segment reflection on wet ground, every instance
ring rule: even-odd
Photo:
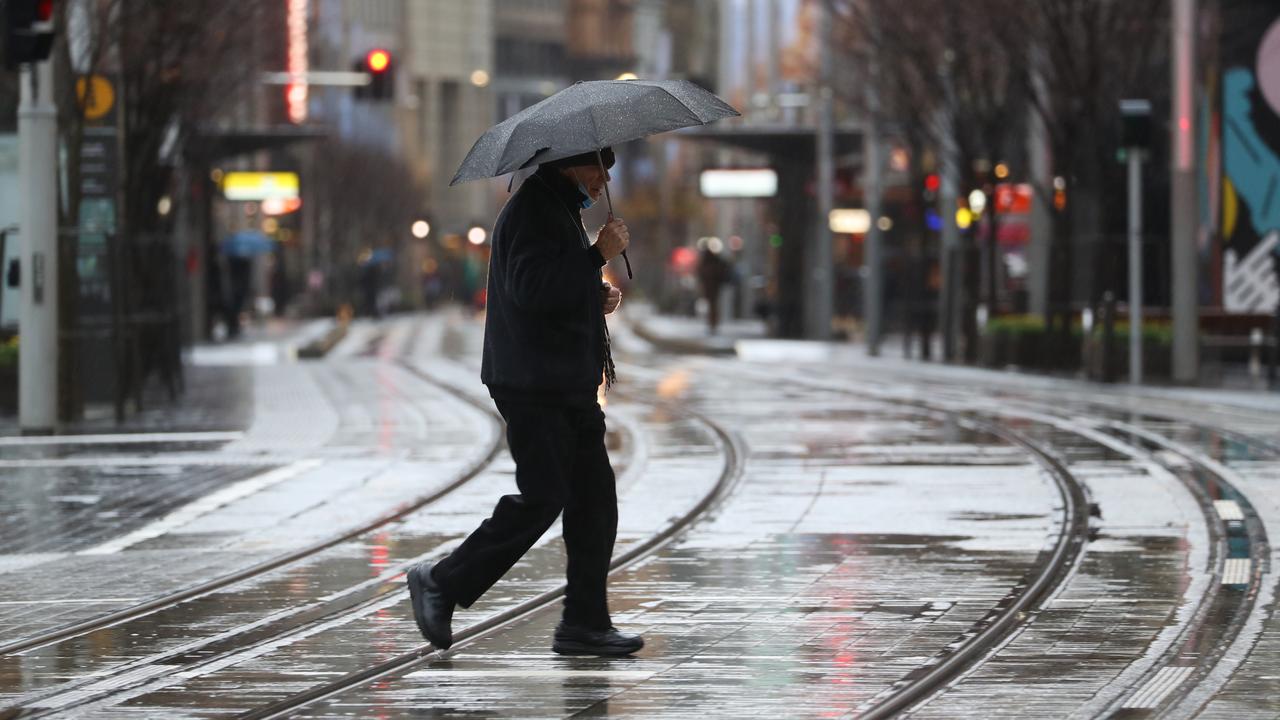
[[[266,650],[252,649],[235,654],[233,667],[218,673],[219,662],[231,662],[226,657],[206,668],[188,668],[183,672],[190,678],[173,690],[157,683],[134,692],[138,696],[124,707],[167,707],[162,716],[176,707],[208,707],[207,698],[217,697],[222,707],[248,707],[296,686],[298,674],[310,671],[315,678],[337,671],[357,669],[368,663],[414,648],[420,641],[403,601],[403,592],[385,600],[374,600],[356,612],[309,627],[288,638],[277,638],[271,645],[273,654],[258,659]],[[427,512],[415,515],[398,528],[388,529],[392,536],[411,532],[418,527],[452,528],[462,533],[471,530],[499,495],[511,487],[509,460],[503,460],[495,468]],[[559,544],[551,534],[504,580],[503,584],[470,611],[459,614],[459,622],[482,617],[522,596],[551,588],[562,582],[563,560]],[[717,453],[709,452],[711,440],[704,431],[696,444],[664,447],[662,453],[649,452],[648,469],[678,486],[693,486],[694,491],[720,460]],[[673,505],[660,499],[638,497],[636,509],[627,516],[656,513],[657,520],[670,516]],[[624,479],[620,492],[655,486],[629,474],[626,459],[635,453],[629,449],[620,454],[618,467]],[[620,530],[621,547],[649,534],[640,532],[625,515]],[[640,425],[660,435],[670,428],[680,435],[692,435],[688,429],[665,424],[651,427],[640,417]],[[669,496],[676,500],[674,507],[693,502],[682,497],[682,487],[675,487]],[[236,696],[246,697],[247,706],[236,705]],[[303,588],[304,595],[320,592],[321,588]],[[681,475],[688,472],[695,474],[692,483]],[[49,704],[60,702],[57,698],[44,701]],[[624,499],[624,509],[632,505]]]
[[[270,470],[273,466],[205,467],[168,464],[154,467],[141,466],[42,468],[10,469],[0,481],[0,554],[64,553],[84,549],[137,528],[222,487]]]
[[[1125,479],[1123,492],[1102,500],[1102,536],[1091,548],[1079,576],[1063,591],[1092,586],[1096,596],[1063,601],[1075,606],[1064,613],[1055,605],[1056,621],[1036,621],[993,659],[918,713],[940,717],[989,717],[993,707],[1024,708],[1032,714],[1096,714],[1141,687],[1148,678],[1156,690],[1136,693],[1134,702],[1157,702],[1166,697],[1192,710],[1213,698],[1210,708],[1219,706],[1254,716],[1272,717],[1272,705],[1260,700],[1278,686],[1273,672],[1261,669],[1231,675],[1236,663],[1249,655],[1255,641],[1262,657],[1272,634],[1262,627],[1271,614],[1274,580],[1263,574],[1258,604],[1251,608],[1231,579],[1231,564],[1248,555],[1241,522],[1224,523],[1226,574],[1218,587],[1210,530],[1218,531],[1220,506],[1247,505],[1214,474],[1126,436],[1127,449],[1104,453],[1108,462],[1132,456],[1148,460],[1132,464],[1165,480],[1148,490],[1137,477]],[[1253,433],[1275,425],[1275,419],[1210,407],[1200,416],[1169,403],[1152,403],[1191,421],[1157,420],[1087,391],[1030,392],[990,386],[990,400],[953,384],[928,381],[901,385],[909,396],[930,396],[1009,419],[1026,410],[1043,417],[1054,416],[1088,429],[1111,422],[1127,422],[1176,441],[1234,468],[1236,488],[1247,485],[1248,471],[1263,457],[1276,457],[1276,448],[1243,441],[1241,436],[1195,425],[1201,417],[1231,418],[1234,432]],[[1183,557],[1187,565],[1172,587],[1143,588],[1132,575],[1122,575],[1102,586],[1089,583],[1095,552],[1132,552],[1135,565],[1145,566],[1158,556],[1133,534],[1142,523],[1149,534],[1173,531],[1184,538],[1178,547],[1163,551],[1176,562]],[[1164,603],[1166,607],[1134,613],[1134,622],[1123,628],[1140,632],[1111,645],[1115,653],[1081,665],[1036,666],[1024,660],[1046,654],[1036,648],[1106,644],[1111,636],[1099,630],[1117,627],[1117,607],[1127,603]],[[1092,442],[1083,457],[1066,446],[1073,470],[1094,488],[1110,492],[1105,464],[1089,462],[1100,446]],[[1161,681],[1162,674],[1149,675],[1169,662],[1190,666],[1206,663],[1183,689]],[[1260,499],[1272,507],[1260,513],[1264,518],[1275,510],[1274,488],[1250,488],[1246,493],[1256,506]],[[1029,678],[1000,672],[1004,663],[1015,669],[1036,668]],[[1031,682],[1046,691],[1033,697],[1019,691],[1019,685]],[[1272,552],[1264,544],[1253,547],[1253,557],[1268,558]],[[1168,507],[1168,496],[1177,495],[1183,509]],[[1144,616],[1155,620],[1143,635]],[[1205,505],[1196,508],[1195,494],[1205,497]],[[1253,416],[1240,428],[1239,415]],[[1040,644],[1022,642],[1039,634]],[[1138,593],[1126,600],[1126,589]],[[1063,632],[1044,633],[1055,626]]]
[[[615,624],[646,634],[647,648],[632,659],[562,658],[548,651],[558,609],[551,607],[464,645],[452,654],[305,709],[308,717],[546,717],[614,715],[651,718],[760,717],[848,717],[869,699],[972,631],[991,607],[1024,579],[1060,533],[1061,500],[1052,482],[1024,451],[974,427],[965,416],[993,418],[1054,450],[1102,508],[1095,538],[1066,580],[996,653],[910,716],[946,718],[1091,716],[1118,702],[1189,639],[1209,657],[1238,630],[1250,647],[1224,655],[1237,676],[1224,678],[1204,717],[1271,717],[1279,686],[1280,640],[1266,592],[1250,626],[1221,601],[1194,609],[1220,592],[1213,575],[1218,551],[1204,507],[1184,482],[1196,483],[1212,500],[1248,499],[1274,538],[1280,513],[1280,455],[1222,434],[1100,405],[1085,394],[1018,392],[944,382],[932,387],[868,376],[831,388],[736,373],[734,362],[656,357],[627,371],[628,391],[669,403],[648,409],[611,397],[609,410],[616,464],[637,467],[622,490],[621,551],[695,503],[722,467],[717,440],[704,426],[680,418],[679,406],[691,407],[737,432],[747,453],[745,471],[727,498],[675,542],[617,574],[610,587]],[[511,482],[511,462],[504,457],[482,476],[430,510],[301,565],[130,623],[0,662],[0,688],[83,717],[220,717],[261,706],[422,645],[394,575],[404,562],[445,549],[470,530]],[[553,532],[474,608],[458,615],[455,626],[466,625],[561,583],[565,557]],[[1126,422],[1189,446],[1229,466],[1242,496],[1136,438],[1100,424]],[[127,690],[86,706],[95,685],[63,685],[91,668],[131,667]],[[463,323],[442,334],[459,377],[473,377],[477,332]],[[347,414],[353,450],[380,440],[377,425]],[[890,397],[896,388],[951,410],[927,413]],[[1221,554],[1249,552],[1224,531]],[[102,675],[100,688],[121,688],[119,676]],[[218,638],[232,627],[250,628],[244,636]]]
[[[844,408],[837,397],[790,407],[739,388],[736,402],[698,402],[699,409],[740,429],[750,454],[746,475],[730,500],[673,547],[621,574],[612,584],[616,623],[646,632],[649,644],[642,656],[627,662],[560,659],[546,652],[555,613],[536,616],[397,681],[370,687],[304,713],[310,716],[350,716],[372,708],[389,717],[467,717],[488,712],[500,717],[616,714],[637,717],[738,717],[843,714],[967,630],[1021,578],[1054,531],[1056,492],[1034,466],[989,436],[952,427],[884,403]],[[949,453],[992,458],[986,466],[956,470],[926,461],[940,456],[928,446],[950,446]],[[925,534],[857,532],[877,528],[919,528]],[[707,397],[725,397],[710,379],[701,386]],[[878,447],[858,454],[859,442]],[[1005,525],[994,540],[990,525]],[[882,461],[895,454],[902,465]]]

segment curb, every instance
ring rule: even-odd
[[[349,322],[338,322],[323,335],[297,348],[297,358],[302,359],[321,359],[340,342],[347,336]]]
[[[636,335],[663,351],[678,354],[687,354],[717,356],[725,357],[737,355],[737,351],[732,347],[723,348],[710,346],[705,343],[695,340],[664,337],[654,333],[641,321],[630,320],[626,323]]]

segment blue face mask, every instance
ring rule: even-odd
[[[594,201],[591,196],[587,188],[577,177],[576,171],[573,171],[574,179],[577,180],[577,190],[585,197],[580,202],[580,207],[583,209],[587,209],[594,205]]]

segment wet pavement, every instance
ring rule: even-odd
[[[667,531],[676,535],[617,568],[610,583],[614,622],[646,636],[647,647],[633,659],[563,658],[549,652],[565,558],[556,527],[479,604],[455,616],[455,629],[487,627],[443,655],[425,650],[409,612],[401,574],[410,564],[448,552],[512,486],[512,466],[477,375],[480,327],[473,319],[450,313],[357,324],[324,361],[235,365],[241,393],[219,423],[106,431],[53,444],[0,440],[6,487],[0,503],[0,647],[223,575],[375,521],[392,509],[439,494],[415,510],[277,568],[117,624],[0,656],[0,705],[23,717],[257,717],[263,709],[332,683],[335,694],[291,711],[302,717],[856,717],[900,701],[911,717],[1277,717],[1280,679],[1280,618],[1275,617],[1274,547],[1280,525],[1280,407],[1213,393],[1125,392],[1088,384],[870,359],[813,357],[759,340],[749,356],[667,354],[658,323],[639,336],[615,322],[621,386],[606,405],[620,497],[619,555]],[[1045,568],[1065,539],[1075,548],[1023,613],[994,622]],[[1063,483],[1075,486],[1100,517],[1074,525]],[[366,668],[404,656],[409,659],[371,682],[344,684]],[[962,654],[966,661],[934,687],[920,680]],[[490,628],[489,620],[515,609],[528,612]]]

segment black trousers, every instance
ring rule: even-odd
[[[563,510],[563,537],[568,558],[564,621],[601,629],[610,625],[606,596],[607,575],[617,531],[617,504],[615,478],[604,443],[605,415],[597,405],[574,407],[494,401],[506,422],[508,446],[516,465],[515,479],[519,494],[502,496],[491,514],[455,551],[436,565],[432,575],[448,597],[463,607],[469,607],[506,573],[549,528]]]

